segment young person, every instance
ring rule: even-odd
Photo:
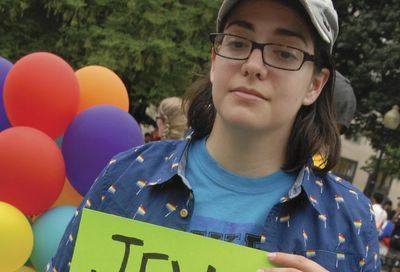
[[[382,207],[382,203],[384,198],[383,194],[378,192],[375,192],[372,197],[372,209],[374,213],[376,226],[377,230],[380,231],[383,223],[386,221],[388,215],[384,208]]]
[[[169,97],[162,100],[159,105],[156,120],[158,131],[162,139],[183,139],[185,133],[187,129],[187,120],[182,105],[182,99],[178,97]]]
[[[87,195],[78,211],[84,207],[131,218],[141,209],[142,213],[134,219],[212,237],[267,251],[269,260],[280,267],[261,271],[380,271],[378,237],[369,201],[360,191],[347,182],[329,173],[337,160],[340,144],[333,111],[333,67],[331,53],[338,31],[337,15],[330,0],[224,0],[218,13],[217,33],[212,34],[211,69],[208,77],[198,84],[186,100],[188,107],[188,122],[194,133],[185,141],[162,141],[142,146],[117,155],[103,171]],[[56,255],[49,266],[50,271],[68,271],[80,220],[80,211],[68,227]],[[311,156],[319,152],[324,155],[326,161],[324,169],[312,166]],[[145,180],[146,186],[132,186],[132,180]],[[176,209],[170,213],[171,205]]]

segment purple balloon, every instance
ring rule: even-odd
[[[83,196],[87,193],[96,178],[111,159],[116,154],[136,146],[142,145],[144,141],[140,127],[133,117],[128,113],[114,106],[106,105],[99,105],[87,109],[76,116],[65,132],[62,144],[62,151],[66,165],[66,171],[68,179],[76,190]]]
[[[8,73],[12,67],[13,65],[11,62],[6,59],[2,57],[0,57],[0,131],[1,131],[7,128],[11,127],[11,125],[7,117],[3,101],[3,89],[5,80]]]

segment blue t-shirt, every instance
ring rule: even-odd
[[[286,173],[280,170],[268,176],[256,177],[250,177],[240,176],[227,170],[211,157],[206,148],[206,139],[195,141],[190,145],[188,156],[186,172],[188,180],[193,190],[195,204],[190,227],[191,232],[240,244],[254,247],[254,243],[262,242],[265,222],[271,208],[280,201],[281,198],[286,195],[295,180],[295,176]]]

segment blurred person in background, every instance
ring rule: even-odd
[[[372,209],[374,213],[375,217],[375,222],[377,230],[380,231],[383,223],[386,221],[388,216],[386,211],[383,209],[382,204],[384,197],[382,193],[376,192],[375,192],[372,197]]]
[[[162,100],[159,105],[156,120],[159,135],[161,139],[183,139],[185,133],[187,129],[187,120],[183,108],[182,103],[182,99],[178,97],[169,97]]]

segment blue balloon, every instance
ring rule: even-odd
[[[63,136],[65,135],[63,135],[59,136],[59,137],[55,139],[55,141],[57,145],[60,149],[61,151]]]
[[[8,73],[12,67],[13,65],[11,62],[6,59],[2,57],[0,57],[0,131],[1,131],[12,126],[10,124],[5,111],[3,99],[3,89],[5,80]]]
[[[76,116],[65,132],[62,144],[62,152],[65,160],[67,177],[75,189],[83,196],[87,193],[96,178],[114,155],[144,143],[144,139],[139,125],[131,115],[117,107],[109,105],[98,105],[87,109]]]
[[[37,218],[32,227],[34,238],[34,245],[30,259],[37,271],[45,271],[45,269],[47,264],[55,254],[62,237],[69,222],[74,215],[77,207],[71,206],[58,206],[47,211]]]

